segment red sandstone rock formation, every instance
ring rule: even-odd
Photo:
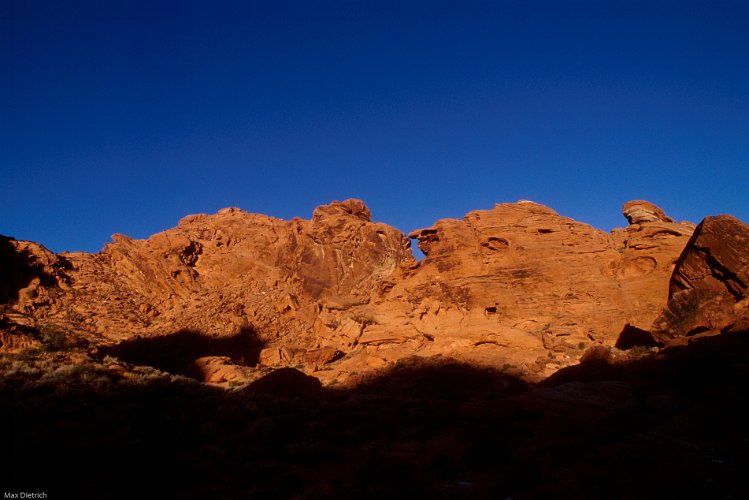
[[[177,227],[155,235],[146,240],[135,240],[117,234],[100,254],[73,253],[60,255],[70,264],[71,287],[59,303],[40,312],[47,318],[106,339],[124,339],[136,332],[149,335],[170,333],[185,328],[216,334],[230,334],[247,325],[253,325],[270,339],[292,335],[310,335],[320,301],[346,297],[349,302],[365,303],[372,288],[399,265],[413,260],[405,236],[387,225],[371,222],[368,209],[357,199],[317,208],[311,221],[298,220],[286,221],[229,208],[212,215],[186,216]]]
[[[652,329],[654,337],[664,343],[677,342],[686,337],[701,334],[714,334],[731,329],[746,329],[749,324],[749,226],[731,216],[723,215],[715,217],[707,217],[699,225],[679,258],[670,283],[668,305],[654,323]]]
[[[389,358],[416,350],[425,354],[445,354],[470,361],[519,366],[526,373],[550,362],[549,371],[577,360],[587,346],[601,343],[612,345],[627,324],[646,329],[666,302],[668,283],[675,260],[693,230],[692,224],[676,224],[647,202],[630,202],[625,208],[655,215],[636,218],[639,222],[609,234],[560,215],[546,207],[526,200],[515,204],[501,204],[490,210],[470,212],[461,220],[441,220],[432,227],[410,233],[426,256],[419,266],[402,269],[383,286],[383,291],[368,305],[355,308],[362,333],[358,344],[390,348],[370,355]]]
[[[347,200],[316,208],[311,220],[282,220],[229,208],[212,215],[186,216],[176,227],[141,241],[118,235],[99,254],[69,253],[56,256],[38,249],[46,282],[31,283],[33,290],[5,300],[36,325],[52,325],[103,345],[140,336],[169,335],[184,328],[222,337],[252,326],[266,346],[259,354],[259,363],[269,366],[302,366],[328,380],[382,367],[404,356],[443,354],[474,362],[511,367],[523,372],[548,372],[576,361],[587,347],[600,344],[612,345],[626,326],[646,329],[665,305],[673,265],[694,228],[690,223],[676,223],[650,202],[628,202],[623,210],[631,225],[606,233],[562,216],[545,206],[525,201],[468,213],[462,220],[448,219],[410,234],[426,256],[421,263],[413,259],[406,236],[386,224],[372,222],[368,208],[359,200]],[[211,380],[215,366],[228,373],[226,359],[210,358],[197,363]],[[32,244],[12,242],[14,248]]]

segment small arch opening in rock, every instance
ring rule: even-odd
[[[426,255],[419,249],[417,245],[412,245],[411,248],[412,253],[416,260],[420,262],[424,259]]]
[[[409,240],[417,240],[416,248],[411,244],[412,251],[417,260],[422,260],[424,256],[428,255],[431,245],[440,241],[437,229],[433,228],[428,228],[411,232],[408,236]]]

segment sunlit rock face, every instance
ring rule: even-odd
[[[407,356],[441,354],[476,363],[514,367],[525,374],[545,374],[576,361],[589,346],[614,344],[625,327],[647,330],[667,303],[672,270],[695,226],[675,222],[656,206],[642,200],[626,203],[622,212],[631,224],[608,233],[560,215],[548,207],[529,201],[496,205],[493,209],[472,211],[461,219],[439,220],[431,227],[414,231],[408,236],[385,224],[374,222],[368,207],[357,199],[317,207],[310,220],[282,220],[229,207],[211,215],[187,215],[176,227],[139,241],[118,234],[99,254],[69,253],[57,255],[8,239],[8,256],[16,256],[21,250],[40,253],[35,262],[41,277],[19,296],[20,287],[4,293],[7,311],[85,337],[95,343],[108,344],[133,338],[169,335],[184,329],[212,336],[231,336],[251,328],[262,344],[254,362],[269,366],[300,366],[324,379],[381,368]],[[411,254],[409,237],[426,255],[420,263]],[[212,358],[199,366],[212,367],[220,364]],[[26,266],[15,259],[12,268]]]
[[[181,220],[178,226],[143,240],[135,240],[119,234],[98,254],[62,254],[70,266],[71,285],[57,303],[39,312],[45,316],[108,339],[122,339],[137,333],[143,335],[166,334],[185,328],[218,334],[230,334],[249,324],[271,339],[300,335],[311,337],[322,301],[339,297],[346,303],[365,303],[378,283],[402,264],[414,262],[408,241],[402,233],[387,225],[371,222],[368,209],[359,200],[348,200],[317,208],[311,220],[281,220],[232,208],[224,209],[213,215],[192,215]]]
[[[425,349],[481,361],[507,357],[509,363],[517,363],[532,371],[536,366],[550,364],[551,368],[578,359],[581,352],[594,344],[614,344],[626,325],[647,329],[667,301],[669,279],[676,259],[693,230],[692,224],[676,224],[651,203],[635,202],[659,217],[640,217],[626,228],[607,233],[560,215],[547,207],[527,200],[512,204],[498,204],[491,210],[472,211],[461,220],[443,220],[428,228],[410,233],[426,256],[417,268],[402,273],[381,300],[382,308],[393,312],[379,315],[391,321],[396,318],[404,327],[377,328],[415,337],[414,330],[428,338]],[[625,216],[634,204],[628,203],[625,207]]]

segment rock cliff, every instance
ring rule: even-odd
[[[186,216],[176,227],[140,241],[118,234],[99,254],[53,253],[36,244],[4,238],[2,246],[4,321],[66,332],[103,347],[134,338],[166,336],[188,329],[213,337],[226,337],[251,328],[258,335],[257,363],[261,366],[302,366],[327,381],[386,366],[405,356],[440,354],[479,364],[512,367],[524,374],[547,374],[577,361],[586,349],[596,345],[612,346],[626,329],[648,330],[678,286],[693,280],[687,270],[697,266],[682,255],[682,277],[670,281],[675,264],[695,228],[691,223],[676,223],[659,208],[645,201],[629,201],[622,211],[630,225],[607,233],[560,215],[544,205],[526,201],[471,212],[462,219],[446,219],[407,235],[373,219],[367,207],[357,199],[317,207],[310,220],[282,220],[227,207],[216,214]],[[426,257],[419,263],[411,252],[409,239],[415,240]]]
[[[472,211],[461,220],[441,220],[432,227],[410,233],[426,256],[418,266],[400,269],[365,309],[370,313],[359,342],[371,345],[410,343],[405,351],[416,348],[431,354],[443,353],[467,361],[516,365],[524,372],[551,371],[578,359],[584,350],[596,344],[613,345],[626,327],[648,328],[667,301],[668,283],[676,259],[693,230],[692,224],[676,224],[656,207],[646,202],[631,202],[625,205],[625,215],[633,211],[652,215],[632,218],[629,227],[607,233],[559,215],[548,207],[527,201],[512,204],[498,204],[491,210]]]

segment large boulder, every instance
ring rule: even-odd
[[[730,330],[737,322],[745,320],[748,313],[747,304],[749,296],[749,226],[729,215],[706,217],[697,227],[678,260],[670,282],[668,304],[652,326],[653,337],[662,342],[670,343],[682,338],[704,333]]]
[[[749,226],[729,214],[705,218],[699,225],[680,257],[670,283],[670,297],[682,290],[697,288],[725,292],[739,300],[749,295]]]
[[[630,224],[637,224],[657,222],[674,223],[675,221],[666,215],[662,209],[652,203],[642,200],[634,200],[625,203],[622,210],[623,214],[627,219]]]

